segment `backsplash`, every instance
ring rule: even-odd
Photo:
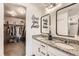
[[[75,44],[79,45],[79,41],[75,40],[67,39],[65,38],[53,37],[54,40],[54,38],[59,40],[63,43],[68,44]]]

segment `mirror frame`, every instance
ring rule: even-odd
[[[71,4],[61,8],[56,11],[56,34],[60,36],[70,37],[74,37],[75,36],[64,35],[60,35],[57,31],[57,24],[58,18],[57,20],[58,14],[58,12],[61,10],[74,5],[77,3],[73,3]]]

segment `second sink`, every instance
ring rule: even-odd
[[[68,49],[68,50],[75,49],[71,46],[63,43],[55,43],[55,45],[61,48]]]

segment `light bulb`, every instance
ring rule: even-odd
[[[21,7],[20,6],[17,10],[19,13],[24,14],[25,14],[25,9]]]

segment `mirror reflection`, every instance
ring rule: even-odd
[[[79,35],[79,29],[78,31],[79,25],[79,7],[78,9],[79,5],[79,4],[72,4],[70,5],[58,10],[56,13],[57,17],[57,34],[60,35],[69,36],[74,37],[75,35]]]

